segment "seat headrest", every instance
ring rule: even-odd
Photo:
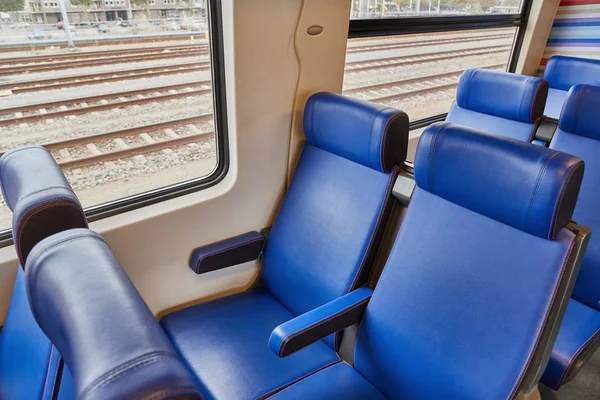
[[[536,236],[551,240],[571,220],[584,172],[584,162],[575,156],[501,136],[488,134],[450,123],[438,123],[430,126],[423,132],[418,145],[414,168],[416,184],[420,188],[461,206]]]
[[[526,76],[503,72],[478,69],[468,69],[461,75],[458,85],[456,101],[461,108],[520,122],[533,123],[543,115],[548,91],[548,83],[542,78]]]
[[[30,251],[39,241],[55,233],[72,228],[87,227],[87,222],[81,205],[79,201],[57,163],[49,152],[41,146],[25,146],[4,153],[0,160],[0,186],[6,203],[13,212],[13,239],[19,260],[23,266]]]
[[[600,85],[600,60],[588,59],[565,56],[552,56],[547,62],[544,74],[544,78],[548,81],[551,88],[567,91],[575,84],[583,84]]]
[[[559,121],[559,129],[572,134],[585,137],[596,140],[600,140],[600,87],[589,85],[575,85],[569,90],[563,107]]]
[[[150,310],[107,245],[99,235],[86,229],[75,229],[58,233],[41,241],[32,251],[26,263],[25,274],[29,304],[35,320],[60,353],[73,375],[73,385],[77,399],[201,399],[195,379],[179,357]]]
[[[304,131],[307,141],[317,147],[363,165],[382,172],[388,172],[395,166],[403,162],[407,156],[409,122],[408,117],[405,113],[394,108],[358,100],[336,94],[323,92],[312,95],[307,102],[304,113]]]

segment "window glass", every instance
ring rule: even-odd
[[[0,152],[31,144],[44,145],[55,157],[85,207],[95,206],[210,175],[217,167],[217,149],[213,116],[213,98],[206,1],[198,1],[185,8],[168,7],[169,19],[161,18],[162,6],[131,0],[132,10],[107,10],[93,2],[78,1],[78,9],[66,6],[71,29],[66,33],[60,11],[25,10],[36,23],[31,25],[9,20],[3,22],[5,28],[0,33],[2,46],[14,46],[0,49],[0,124],[2,131],[0,138]],[[0,205],[0,229],[10,228],[11,213],[2,201]],[[78,51],[66,49],[69,35]],[[104,4],[120,4],[106,0]]]
[[[521,0],[353,0],[352,7],[351,18],[355,19],[370,18],[391,18],[425,16],[446,16],[469,15],[500,14],[519,14],[521,6]]]
[[[470,68],[482,68],[505,71],[509,62],[511,51],[517,28],[503,28],[450,32],[350,39],[348,40],[343,90],[343,94],[362,99],[396,107],[406,112],[412,121],[441,114],[448,111],[455,97],[458,80],[463,71]]]

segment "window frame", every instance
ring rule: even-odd
[[[525,32],[528,23],[531,7],[533,0],[522,0],[520,13],[512,14],[485,14],[481,15],[455,16],[402,17],[388,18],[350,19],[348,39],[430,33],[470,30],[478,30],[498,28],[516,27],[516,31],[512,49],[509,58],[507,72],[515,71]],[[439,121],[446,119],[447,113],[441,113],[416,120],[409,123],[410,130],[422,128]]]
[[[88,221],[91,222],[150,205],[209,188],[221,182],[226,176],[230,166],[227,115],[224,48],[222,17],[222,0],[207,0],[208,12],[208,27],[211,62],[211,73],[213,97],[213,112],[217,163],[214,170],[208,175],[177,183],[97,205],[89,207],[84,210]],[[11,228],[0,231],[0,248],[13,244],[12,237],[12,229]]]

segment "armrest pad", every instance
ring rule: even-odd
[[[252,231],[247,233],[207,245],[194,249],[190,259],[190,267],[196,274],[200,274],[240,264],[257,259],[262,251],[265,241],[265,237],[260,232]]]
[[[56,234],[40,242],[32,251],[25,266],[26,284],[31,309],[38,324],[59,351],[73,375],[75,391],[78,399],[184,398],[202,398],[194,379],[179,357],[153,315],[100,235],[86,229],[74,229]]]
[[[4,153],[0,159],[0,184],[5,201],[8,206],[13,212],[13,239],[19,260],[23,266],[28,254],[39,241],[55,233],[69,229],[87,227],[87,222],[81,205],[63,173],[51,154],[44,148],[40,146],[25,146]]]
[[[269,347],[280,357],[285,357],[305,347],[334,333],[360,322],[373,292],[370,288],[365,287],[356,290],[280,325],[274,329],[269,338]]]

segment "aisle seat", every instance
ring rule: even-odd
[[[364,284],[373,261],[393,202],[391,192],[400,165],[405,160],[408,140],[408,116],[398,110],[329,93],[318,93],[309,98],[304,115],[304,129],[306,141],[294,175],[264,248],[260,278],[260,287],[177,311],[162,318],[161,324],[174,345],[196,376],[207,399],[253,399],[275,393],[293,382],[341,361],[336,352],[340,335],[331,336],[285,359],[280,359],[268,349],[267,340],[271,331],[278,325],[294,317],[324,304]],[[228,257],[240,262],[244,252],[249,251],[261,237],[249,234],[198,249],[193,253],[191,266],[197,273],[213,270]]]
[[[575,376],[585,363],[600,347],[600,234],[600,208],[600,87],[585,85],[575,85],[569,90],[559,122],[559,126],[550,145],[551,148],[574,155],[584,160],[586,164],[586,170],[574,216],[575,220],[590,227],[593,232],[574,291],[549,364],[543,378],[543,383],[556,390]]]
[[[503,72],[480,69],[468,69],[461,75],[458,85],[456,99],[452,105],[445,121],[447,121],[483,131],[527,142],[531,142],[534,138],[536,125],[543,113],[549,84],[542,78],[532,77]]]
[[[544,77],[549,83],[549,87],[548,96],[544,113],[547,116],[556,119],[561,115],[561,111],[569,90],[573,86],[577,84],[581,84],[600,85],[600,60],[571,57],[558,55],[550,57],[545,68]]]
[[[39,241],[57,232],[77,227],[87,227],[86,219],[80,203],[59,167],[48,151],[39,146],[26,146],[5,153],[0,160],[0,183],[5,202],[13,212],[13,240],[20,264],[24,265],[30,251]],[[36,399],[49,400],[55,398],[60,361],[60,354],[44,334],[35,321],[29,305],[22,268],[18,268],[8,313],[0,337],[0,399]]]
[[[268,343],[277,354],[284,355],[350,323],[359,323],[353,366],[343,363],[332,365],[290,386],[271,398],[279,400],[300,399],[512,399],[520,395],[533,395],[550,352],[574,282],[585,241],[584,228],[568,225],[575,205],[584,168],[581,160],[571,155],[446,123],[437,123],[426,129],[419,142],[415,164],[416,189],[386,265],[363,316],[351,316],[343,299],[355,296],[355,305],[369,295],[361,289],[276,327]],[[336,325],[330,321],[345,318]]]

